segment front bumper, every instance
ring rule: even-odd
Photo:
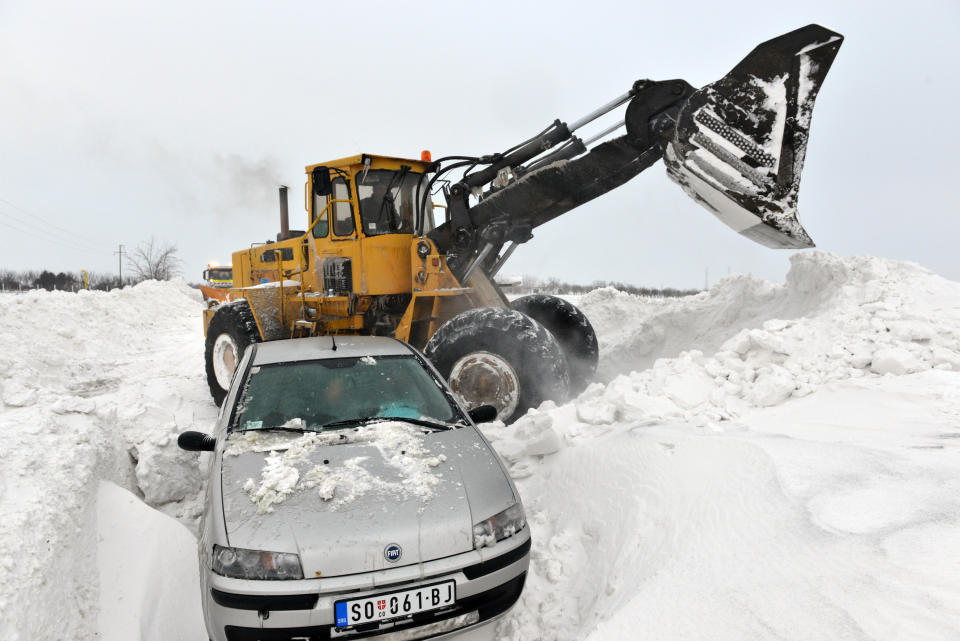
[[[295,581],[248,581],[224,577],[208,572],[202,581],[204,614],[209,636],[214,641],[266,641],[356,639],[374,638],[383,641],[436,638],[499,618],[516,602],[521,594],[529,562],[531,540],[527,529],[513,538],[502,541],[495,546],[417,565],[358,575]],[[447,579],[456,580],[457,602],[448,608],[422,613],[385,623],[379,622],[344,628],[334,627],[334,603],[339,600],[360,598],[395,589],[407,589]]]

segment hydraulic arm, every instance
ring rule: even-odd
[[[446,189],[447,221],[429,234],[461,281],[478,269],[494,275],[518,244],[530,240],[534,228],[621,185],[664,158],[669,176],[732,229],[768,247],[804,248],[814,244],[796,218],[796,201],[812,111],[817,94],[843,39],[841,35],[817,25],[809,25],[759,45],[723,78],[698,90],[683,80],[636,81],[629,91],[569,125],[558,120],[536,136],[504,152],[478,158],[454,158],[452,163],[437,162],[435,178],[453,169],[466,168],[464,175]],[[627,103],[624,120],[585,141],[574,132]],[[622,127],[625,134],[590,146]],[[422,214],[418,218],[418,232],[422,227]]]

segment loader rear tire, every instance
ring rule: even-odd
[[[563,350],[550,331],[528,316],[513,309],[488,307],[469,310],[454,317],[439,328],[425,346],[424,353],[448,382],[461,403],[469,409],[486,404],[496,406],[499,420],[509,423],[546,400],[565,401],[569,392],[569,375]]]
[[[555,296],[540,294],[534,294],[522,297],[512,302],[512,307],[536,320],[551,332],[563,349],[569,367],[571,386],[571,394],[580,394],[593,379],[597,368],[599,354],[598,342],[594,329],[583,312],[570,302]]]
[[[261,340],[253,315],[246,301],[239,301],[219,306],[209,324],[205,344],[205,358],[206,372],[209,388],[214,401],[219,407],[225,398],[235,371],[247,347]]]

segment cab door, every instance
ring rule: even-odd
[[[313,266],[316,279],[326,294],[332,289],[335,295],[363,294],[362,274],[355,273],[354,264],[359,268],[361,257],[361,247],[358,241],[355,201],[349,179],[339,174],[331,178],[330,194],[318,195],[312,189],[311,216],[311,228],[308,237],[312,252],[317,258]]]

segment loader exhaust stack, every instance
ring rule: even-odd
[[[279,187],[280,222],[280,232],[277,238],[278,241],[284,240],[290,237],[288,203],[288,187],[284,185]]]

